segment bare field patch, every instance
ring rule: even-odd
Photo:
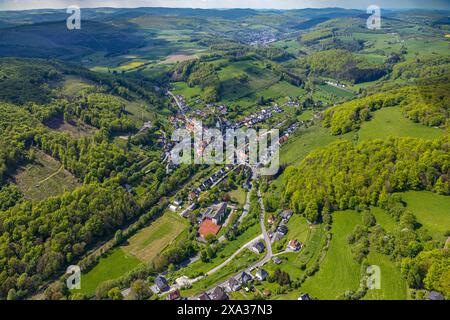
[[[175,63],[192,60],[195,60],[199,58],[197,55],[178,54],[174,54],[167,56],[165,60],[161,61],[160,64],[168,64]]]
[[[36,160],[32,163],[22,167],[19,169],[14,177],[14,180],[23,193],[26,199],[39,201],[49,197],[59,195],[65,192],[73,190],[80,185],[75,178],[57,161],[51,157],[37,150],[36,155]]]
[[[67,122],[60,118],[56,118],[51,120],[46,123],[47,127],[48,127],[56,131],[61,132],[67,133],[74,138],[78,139],[82,137],[91,135],[97,129],[93,127],[80,122],[79,123]]]

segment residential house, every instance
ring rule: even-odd
[[[263,281],[267,278],[268,274],[268,272],[263,269],[259,269],[256,273],[256,275],[255,275],[258,280]]]
[[[275,232],[272,238],[272,242],[276,242],[280,241],[283,237],[285,235],[281,234],[283,233]]]
[[[197,297],[197,300],[211,300],[210,296],[205,292],[203,293]]]
[[[289,221],[289,220],[292,216],[293,215],[293,211],[291,210],[284,210],[281,214],[282,219],[286,221],[285,222]]]
[[[169,210],[173,212],[176,212],[178,208],[178,207],[172,204],[170,205],[169,206]]]
[[[171,288],[168,285],[167,281],[164,277],[160,276],[158,276],[155,280],[155,284],[159,292],[164,292],[169,290]]]
[[[191,201],[195,200],[197,197],[198,196],[196,192],[192,191],[191,191],[188,196],[188,199]]]
[[[214,288],[210,295],[211,300],[228,300],[229,298],[228,296],[223,289],[219,286],[218,286]]]
[[[241,288],[240,283],[233,277],[229,279],[226,285],[226,291],[230,292],[239,291]]]
[[[169,293],[166,298],[168,300],[179,300],[181,299],[181,295],[179,290],[177,288],[176,290],[169,292]]]
[[[284,236],[288,233],[288,229],[287,226],[283,225],[277,228],[277,232],[283,235]]]
[[[282,263],[281,259],[275,256],[275,257],[272,258],[272,261],[277,265],[281,264]]]
[[[299,300],[306,300],[304,301],[310,300],[314,300],[308,295],[310,294],[305,294],[301,295],[298,299]]]
[[[301,246],[301,243],[297,240],[290,240],[287,246],[287,248],[293,251],[297,251],[300,250]]]
[[[429,294],[429,300],[444,300],[444,298],[442,294],[436,291],[431,291]]]
[[[274,216],[272,215],[270,215],[268,219],[268,223],[271,225],[273,225],[275,222],[276,221]]]
[[[128,289],[125,289],[121,291],[121,295],[125,298],[129,296],[131,292],[131,288],[126,288]]]
[[[251,249],[253,251],[258,254],[260,254],[265,251],[265,246],[262,242],[258,242],[252,246]]]
[[[240,282],[243,284],[247,284],[247,283],[252,281],[253,280],[252,276],[245,272],[242,272],[239,277]]]
[[[183,202],[181,198],[177,198],[176,200],[175,198],[174,205],[176,205],[178,207],[182,205],[182,201]]]

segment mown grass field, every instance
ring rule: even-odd
[[[343,98],[350,98],[354,97],[354,94],[353,93],[343,89],[326,84],[324,85],[320,85],[320,88],[325,91],[336,96],[336,97]]]
[[[407,208],[415,214],[419,223],[421,223],[425,228],[429,230],[434,238],[443,240],[446,232],[450,231],[450,197],[436,194],[428,191],[409,191],[400,195],[407,204]]]
[[[295,135],[290,137],[290,139],[281,147],[280,154],[280,164],[297,165],[312,151],[320,147],[323,147],[339,139],[350,139],[352,134],[348,134],[341,136],[334,136],[329,133],[328,129],[324,128],[319,125],[315,125],[306,129],[299,129]]]
[[[35,162],[19,168],[13,179],[23,193],[26,199],[38,201],[49,197],[61,194],[67,191],[71,191],[80,185],[76,179],[66,170],[62,167],[61,163],[49,156],[39,151],[36,151],[36,158]]]
[[[149,226],[142,229],[128,240],[128,243],[123,248],[126,253],[134,256],[140,260],[145,262],[149,262],[161,252],[181,234],[187,227],[187,223],[185,220],[175,213],[170,212],[166,212],[163,216],[159,218]]]
[[[407,284],[402,275],[400,269],[388,256],[373,252],[368,255],[368,264],[380,267],[381,275],[380,289],[372,289],[367,291],[367,293],[363,299],[366,300],[407,300]]]
[[[342,211],[333,213],[333,219],[332,232],[333,236],[329,250],[317,273],[311,277],[307,279],[300,289],[301,292],[308,293],[313,297],[321,299],[335,299],[344,293],[348,290],[356,290],[359,285],[361,270],[360,265],[353,260],[350,248],[347,242],[347,236],[351,233],[355,226],[361,222],[361,218],[360,214],[354,211]]]
[[[358,133],[359,139],[361,142],[370,139],[385,139],[389,137],[412,137],[428,139],[434,139],[445,133],[443,129],[433,128],[422,125],[405,118],[398,107],[390,107],[388,108],[383,108],[373,113],[373,117],[370,121],[363,123]]]
[[[87,273],[81,275],[81,288],[80,292],[88,296],[94,295],[97,287],[103,282],[109,280],[116,279],[135,267],[140,263],[140,260],[129,254],[126,254],[122,248],[116,248],[109,253],[106,257],[100,259],[99,263]]]
[[[383,229],[390,233],[391,233],[395,232],[398,228],[398,223],[384,210],[378,207],[373,207],[370,209],[371,213],[375,216],[377,224],[382,225]]]

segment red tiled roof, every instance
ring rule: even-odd
[[[212,234],[215,235],[219,232],[220,228],[220,226],[219,226],[214,223],[213,223],[211,219],[205,219],[200,225],[199,229],[199,233],[202,238],[205,238],[208,234]]]

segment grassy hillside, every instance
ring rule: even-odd
[[[444,239],[444,235],[450,230],[450,197],[437,194],[425,191],[411,191],[401,194],[402,199],[407,202],[407,208],[413,212],[417,217],[418,221],[438,239]]]
[[[321,265],[319,272],[310,278],[309,277],[300,288],[301,292],[310,294],[313,297],[320,299],[335,299],[344,294],[346,290],[357,290],[361,273],[360,265],[353,261],[351,251],[347,241],[347,237],[352,231],[355,226],[359,223],[361,218],[359,213],[352,211],[334,212],[332,231],[333,236],[329,250],[324,260]]]

